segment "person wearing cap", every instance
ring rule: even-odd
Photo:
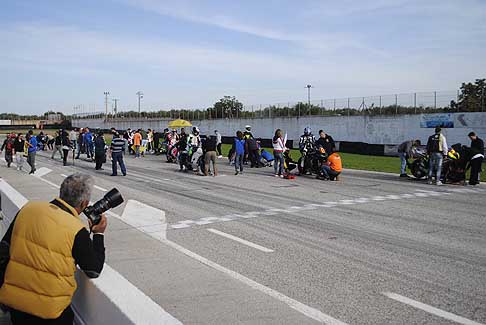
[[[470,174],[469,185],[477,185],[480,183],[479,179],[480,179],[479,175],[484,158],[484,144],[483,140],[478,137],[475,132],[471,132],[467,135],[471,140],[471,159],[469,163],[471,170]]]
[[[435,185],[442,185],[441,178],[442,164],[444,156],[446,156],[448,152],[448,148],[446,139],[442,133],[441,127],[436,127],[434,135],[432,135],[428,138],[427,147],[427,152],[429,156],[428,184],[433,184],[433,176],[435,170]]]

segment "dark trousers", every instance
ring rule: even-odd
[[[72,325],[74,318],[74,313],[69,305],[58,318],[54,319],[43,319],[23,312],[11,309],[10,312],[11,317],[11,321],[13,325],[23,325],[27,324],[32,325]]]
[[[5,154],[5,159],[7,163],[7,165],[9,168],[13,160],[12,151],[8,152],[6,149]]]
[[[217,152],[219,156],[222,156],[222,151],[221,146],[222,148],[222,143],[218,143],[220,144],[217,144]]]
[[[36,171],[35,164],[35,159],[36,153],[35,151],[33,152],[28,152],[27,161],[31,168],[31,173],[34,173]]]
[[[256,150],[249,150],[249,158],[251,163],[251,167],[259,167],[258,156],[258,149],[254,149]]]
[[[101,169],[103,162],[104,164],[105,157],[105,153],[103,152],[95,152],[95,161],[96,165],[95,169],[97,170]]]
[[[483,159],[482,157],[471,160],[470,163],[471,169],[469,183],[470,185],[474,185],[479,184],[479,172],[481,171],[482,161],[483,163]]]
[[[63,155],[63,165],[66,166],[67,164],[67,160],[70,150],[68,149],[62,149]]]
[[[119,153],[112,153],[112,173],[113,175],[117,175],[117,162],[120,166],[120,168],[123,175],[126,175],[126,169],[123,158],[123,154],[121,152]]]

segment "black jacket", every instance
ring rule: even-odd
[[[472,156],[476,155],[477,154],[483,154],[484,156],[484,144],[483,140],[478,137],[476,139],[471,141],[471,152]]]
[[[16,138],[14,142],[14,148],[15,152],[23,152],[24,150],[25,140],[19,140],[19,138]]]
[[[325,149],[327,154],[330,154],[334,152],[336,148],[335,145],[334,139],[329,135],[328,136],[327,133],[325,138],[318,137],[320,138],[316,141],[316,146],[321,146]]]
[[[105,141],[103,137],[101,136],[97,136],[94,142],[94,145],[95,153],[100,154],[106,153],[105,152]]]

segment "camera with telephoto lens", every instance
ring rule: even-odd
[[[119,206],[124,200],[120,192],[115,188],[114,188],[105,194],[103,198],[98,201],[91,206],[86,207],[83,211],[86,216],[90,219],[93,225],[97,225],[101,220],[101,214],[110,209]]]

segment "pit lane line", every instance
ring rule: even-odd
[[[484,324],[470,320],[461,316],[448,312],[442,310],[432,306],[423,303],[392,292],[383,292],[382,294],[393,300],[400,302],[434,315],[460,324],[469,325],[484,325]]]
[[[208,228],[207,231],[229,239],[233,240],[242,244],[253,248],[261,251],[265,253],[270,253],[274,252],[274,250],[266,248],[266,247],[256,244],[241,238],[212,228]]]

